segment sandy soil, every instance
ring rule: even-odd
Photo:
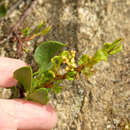
[[[28,48],[30,49],[30,54],[23,53],[23,56],[20,58],[31,64],[35,69],[35,65],[33,58],[33,51],[36,47],[39,42],[47,40],[55,40],[63,42],[69,46],[65,49],[75,49],[76,51],[77,58],[83,54],[87,53],[91,56],[95,51],[95,50],[101,47],[104,42],[111,42],[121,37],[123,38],[123,50],[118,54],[114,56],[110,57],[108,63],[102,62],[95,66],[98,70],[96,74],[88,80],[81,76],[81,80],[72,82],[64,81],[63,85],[65,90],[60,94],[56,96],[55,95],[51,97],[50,103],[56,108],[58,116],[58,122],[56,128],[53,130],[126,130],[130,129],[130,0],[37,0],[37,3],[28,17],[24,21],[20,27],[21,28],[29,27],[33,27],[37,25],[42,20],[46,21],[48,25],[53,25],[51,32],[44,37],[41,37],[33,41]],[[9,34],[12,26],[16,24],[20,16],[23,12],[30,0],[27,2],[22,2],[12,13],[7,16],[4,20],[0,21],[0,39]],[[16,57],[16,43],[6,42],[0,46],[0,55],[8,57]],[[4,89],[0,89],[0,97],[5,98],[9,97],[10,92]],[[12,1],[8,5],[10,8],[16,0]]]

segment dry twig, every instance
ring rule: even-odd
[[[37,1],[36,0],[32,0],[32,2],[25,12],[24,13],[20,18],[20,19],[15,26],[14,25],[13,31],[16,30],[17,30],[17,29],[21,24],[25,18],[25,17],[29,15],[32,10],[32,9],[35,5]]]
[[[36,0],[32,0],[32,2],[29,7],[28,7],[24,13],[20,18],[16,25],[12,28],[12,30],[8,36],[4,39],[1,41],[0,40],[0,44],[2,44],[9,40],[9,39],[13,37],[13,33],[17,34],[16,33],[18,28],[21,24],[25,18],[25,17],[29,15],[29,14],[32,10],[32,9],[36,4],[37,1]],[[19,2],[20,2],[20,1],[19,0]],[[17,4],[18,4],[18,3],[17,2]],[[16,5],[15,6],[16,8]]]

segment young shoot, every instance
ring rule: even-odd
[[[111,43],[105,43],[101,49],[97,50],[93,56],[91,57],[86,54],[80,57],[77,63],[75,60],[75,51],[66,51],[66,50],[57,55],[57,52],[67,45],[65,44],[60,42],[54,41],[49,41],[41,43],[36,49],[34,54],[34,58],[38,65],[39,65],[39,69],[35,72],[33,74],[31,66],[22,67],[14,72],[14,76],[17,81],[18,79],[18,83],[16,87],[12,88],[13,90],[13,98],[24,98],[27,100],[29,100],[43,104],[47,104],[49,100],[48,96],[50,92],[54,92],[56,94],[60,93],[62,90],[61,82],[65,79],[70,80],[75,80],[82,73],[87,77],[89,77],[95,73],[94,69],[94,65],[101,61],[107,61],[109,55],[113,55],[118,53],[122,48],[122,44],[120,44],[121,38]],[[63,74],[59,73],[61,69],[64,69]]]

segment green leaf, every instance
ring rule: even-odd
[[[86,54],[84,55],[79,59],[78,64],[79,65],[83,64],[88,62],[89,58],[90,57]]]
[[[37,102],[44,105],[45,104],[47,104],[49,99],[48,98],[48,90],[45,88],[40,88],[36,90],[32,93],[27,96],[27,99],[32,101]]]
[[[59,70],[61,63],[62,65],[63,60],[61,56],[54,56],[51,60],[51,61],[53,64],[53,71],[57,73],[58,69]]]
[[[47,81],[55,78],[55,73],[53,71],[49,70],[43,73],[43,75],[42,80],[46,80]]]
[[[93,58],[93,59],[96,63],[103,60],[106,61],[107,61],[108,54],[106,52],[102,50],[97,50]]]
[[[68,59],[72,58],[71,57],[69,51],[63,51],[61,54],[62,57],[66,57]]]
[[[35,33],[38,33],[40,30],[45,24],[45,22],[43,20],[37,27],[35,31]]]
[[[107,52],[110,50],[111,49],[109,49],[112,44],[113,43],[104,43],[103,50]]]
[[[6,15],[7,11],[7,6],[6,8],[5,4],[1,4],[3,5],[0,5],[0,18],[4,17]]]
[[[122,49],[122,44],[121,44],[118,46],[108,54],[113,55],[121,51]]]
[[[112,52],[110,51],[114,51],[118,46],[118,44],[120,47],[118,48],[121,48],[121,46],[119,44],[120,42],[122,39],[121,38],[117,40],[112,43],[105,43],[103,47],[103,50],[107,52],[109,54]]]
[[[30,34],[32,30],[32,28],[26,28],[22,30],[22,33],[24,37]]]
[[[116,47],[118,46],[116,45],[120,45],[119,44],[122,39],[121,38],[117,40],[112,43],[109,49],[112,50]]]
[[[44,35],[50,31],[51,30],[51,26],[48,26],[48,27],[41,31],[40,34],[40,35]]]
[[[60,65],[63,61],[62,57],[60,56],[53,56],[55,57],[51,58],[51,62],[56,65]]]
[[[77,73],[76,71],[71,71],[67,73],[66,78],[66,79],[70,80],[74,80]]]
[[[30,66],[25,66],[27,67],[23,67],[19,69],[17,69],[14,73],[14,77],[17,81],[18,79],[18,82],[24,86],[25,91],[27,91],[31,89],[32,85],[32,70]]]
[[[41,35],[45,35],[47,33],[51,30],[51,26],[48,27],[44,29],[38,33],[35,33],[34,36],[37,37]]]
[[[32,87],[31,91],[33,91],[35,88],[40,86],[40,80],[36,78],[32,78]]]
[[[65,44],[55,41],[46,41],[48,42],[44,42],[39,45],[39,47],[37,47],[36,51],[35,49],[34,58],[35,60],[40,66],[41,71],[45,71],[48,70],[53,67],[53,65],[51,61],[51,58],[55,56],[58,51],[63,47],[65,46]]]

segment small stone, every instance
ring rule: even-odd
[[[107,125],[107,128],[111,128],[111,125]]]
[[[41,6],[43,4],[44,0],[38,0],[38,2]]]

